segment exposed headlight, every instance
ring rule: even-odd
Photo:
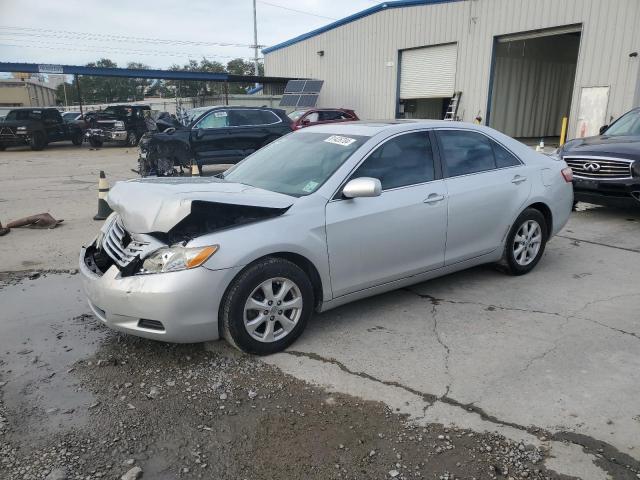
[[[27,129],[27,126],[18,126],[16,129],[16,133],[18,134],[22,134],[26,133]]]
[[[125,129],[125,125],[123,121],[115,121],[114,124],[114,128],[117,130],[123,130]]]
[[[640,160],[636,160],[632,165],[632,168],[633,176],[638,177],[640,177]]]
[[[137,274],[143,274],[162,273],[195,268],[200,266],[205,262],[219,249],[219,245],[212,246],[189,248],[177,246],[162,248],[157,250],[144,260],[142,268]]]

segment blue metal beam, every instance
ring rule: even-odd
[[[66,65],[49,65],[25,63],[18,63],[0,62],[0,72],[46,73],[53,74],[80,75],[95,76],[118,77],[195,81],[224,82],[259,83],[267,84],[272,83],[286,83],[290,78],[279,77],[251,76],[236,75],[224,73],[216,73],[201,71],[197,72],[187,71],[177,71],[150,69],[109,68]]]

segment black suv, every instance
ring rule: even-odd
[[[0,122],[0,151],[12,146],[28,145],[35,151],[44,149],[47,144],[60,141],[71,140],[74,145],[81,145],[83,138],[82,130],[78,125],[65,123],[59,111],[54,108],[17,108],[9,111],[5,119]]]
[[[603,126],[600,130],[600,135],[591,137],[575,139],[566,143],[557,153],[572,168],[574,179],[573,183],[575,200],[604,205],[619,206],[633,206],[640,207],[640,107],[626,113],[610,125]]]
[[[89,128],[86,132],[86,136],[91,146],[96,148],[101,146],[105,142],[121,142],[127,146],[136,146],[141,137],[147,130],[147,125],[145,121],[145,116],[150,114],[151,110],[149,106],[145,105],[111,105],[100,111],[87,113],[85,116]]]
[[[291,121],[284,110],[254,107],[213,107],[197,117],[186,127],[155,134],[150,138],[146,147],[147,163],[151,165],[168,164],[178,167],[186,167],[196,163],[200,170],[203,165],[236,163],[268,143],[292,131]],[[146,173],[141,171],[142,176]]]

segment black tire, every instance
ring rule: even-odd
[[[315,302],[312,284],[305,272],[292,262],[281,258],[268,257],[251,265],[241,272],[233,281],[225,293],[221,306],[219,319],[221,323],[223,336],[234,347],[245,352],[260,355],[267,355],[284,350],[298,338],[305,328],[308,320],[312,314]],[[297,322],[290,332],[281,338],[270,342],[259,341],[250,335],[244,323],[245,313],[245,305],[250,296],[262,283],[274,278],[283,278],[293,282],[302,298],[302,308]],[[271,328],[280,327],[276,319]],[[274,319],[270,316],[271,320],[265,320],[265,324]]]
[[[139,139],[138,134],[134,131],[129,131],[127,134],[127,138],[125,142],[125,145],[130,147],[134,147],[138,145]]]
[[[0,145],[0,151],[4,151],[6,150],[6,146]]]
[[[31,135],[30,144],[31,150],[36,151],[40,151],[44,149],[47,143],[44,133],[40,131],[36,131]]]
[[[96,138],[90,137],[89,142],[92,148],[98,148],[102,147],[103,143],[102,140]]]
[[[71,140],[73,145],[77,146],[81,146],[83,142],[84,136],[82,132],[77,132],[72,135],[72,136]]]
[[[538,209],[528,208],[521,213],[514,223],[507,238],[504,255],[504,262],[508,273],[512,275],[523,275],[533,270],[543,255],[548,237],[548,227],[545,218]],[[520,230],[528,222],[536,222],[540,229],[540,237],[539,247],[535,256],[524,265],[516,259],[515,249],[517,248],[515,244],[517,235]]]

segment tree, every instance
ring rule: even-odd
[[[255,66],[253,62],[247,61],[241,58],[236,58],[228,62],[226,67],[227,73],[234,75],[255,75]],[[229,92],[242,94],[252,87],[253,83],[232,83],[229,87]],[[258,75],[264,75],[264,67],[262,63],[258,63]]]

